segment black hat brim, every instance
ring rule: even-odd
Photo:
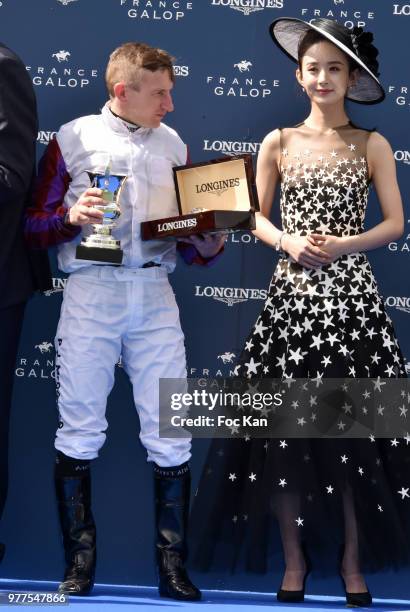
[[[295,18],[278,18],[270,25],[269,30],[274,43],[293,61],[298,62],[298,49],[300,41],[306,32],[311,29],[319,33],[336,46],[347,55],[356,63],[359,70],[359,74],[355,84],[350,87],[346,95],[348,99],[358,103],[367,104],[375,104],[381,102],[385,97],[385,93],[377,77],[356,54],[332,33],[324,27]]]

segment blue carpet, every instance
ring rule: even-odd
[[[63,612],[67,609],[82,606],[85,612],[128,612],[136,609],[140,612],[151,612],[160,611],[167,608],[184,612],[204,611],[215,612],[251,612],[258,608],[274,608],[276,612],[294,612],[298,611],[311,612],[328,610],[334,612],[346,612],[346,607],[344,599],[335,597],[319,596],[307,596],[304,604],[293,605],[282,605],[276,602],[275,593],[263,593],[204,590],[202,602],[179,602],[158,597],[157,588],[151,587],[109,585],[99,584],[94,587],[92,595],[85,597],[71,597],[69,603],[65,605],[35,605],[23,606],[34,612],[42,612],[52,610]],[[58,584],[54,582],[36,582],[12,580],[0,580],[0,596],[1,604],[10,609],[22,610],[22,606],[13,605],[5,603],[5,593],[10,592],[52,592],[56,590]],[[410,601],[390,600],[375,599],[372,609],[378,612],[410,612]]]

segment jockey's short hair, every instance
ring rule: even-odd
[[[107,87],[110,97],[114,97],[114,84],[120,82],[124,82],[138,90],[140,82],[141,69],[145,69],[154,72],[158,70],[167,70],[171,80],[174,82],[175,78],[173,67],[174,58],[167,52],[161,49],[153,47],[144,43],[134,42],[129,42],[123,44],[111,53],[106,70],[105,78]]]

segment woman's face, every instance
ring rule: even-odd
[[[346,55],[333,44],[326,41],[322,41],[310,46],[302,59],[302,67],[297,69],[296,74],[298,81],[305,90],[311,101],[321,105],[327,105],[334,104],[344,99],[348,88],[354,81],[355,77],[355,73],[349,73],[349,64]]]

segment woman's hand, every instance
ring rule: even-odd
[[[327,253],[323,249],[321,245],[312,240],[312,236],[294,236],[284,233],[281,242],[282,249],[290,255],[291,259],[308,269],[312,269],[331,263],[331,259]]]
[[[329,259],[328,263],[333,262],[341,256],[347,254],[349,251],[347,247],[346,238],[331,235],[312,234],[308,236],[308,240],[311,245],[321,249],[321,251],[326,253]]]

